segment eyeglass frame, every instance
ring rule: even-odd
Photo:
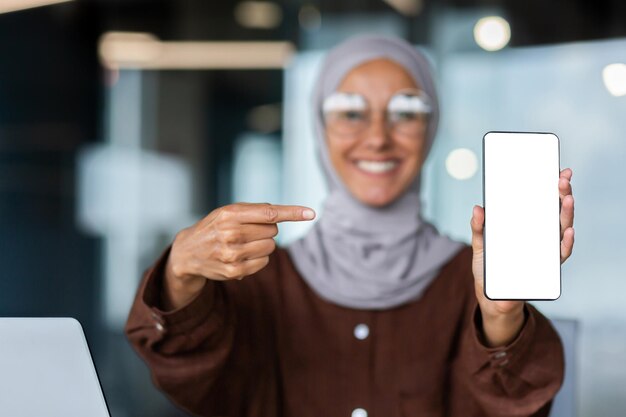
[[[405,136],[419,136],[420,133],[426,131],[432,114],[432,100],[424,91],[417,88],[408,88],[399,90],[393,94],[386,103],[384,109],[379,110],[375,113],[383,113],[385,116],[385,129],[388,134],[399,134]],[[322,102],[321,115],[324,127],[330,130],[339,136],[348,137],[354,137],[366,131],[371,127],[373,119],[372,114],[374,110],[370,104],[370,102],[366,97],[359,93],[353,93],[346,91],[335,91],[326,97]],[[338,131],[329,127],[326,116],[327,112],[323,110],[327,99],[337,94],[345,94],[362,98],[366,105],[364,111],[366,115],[365,120],[365,124],[361,128],[349,133]],[[418,113],[423,121],[423,130],[413,135],[405,132],[400,132],[394,131],[394,124],[398,122],[389,121],[389,112],[388,107],[392,100],[397,96],[403,94],[419,97],[425,105],[429,107],[428,111]]]

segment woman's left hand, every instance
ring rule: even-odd
[[[484,282],[483,273],[483,239],[484,209],[480,206],[474,206],[471,220],[473,257],[472,268],[475,281],[475,292],[481,311],[484,336],[486,342],[490,347],[503,346],[511,342],[519,333],[524,323],[524,301],[493,301],[485,297],[483,289]],[[574,199],[572,195],[571,180],[573,171],[569,168],[561,170],[558,184],[561,203],[560,221],[561,229],[561,243],[560,254],[562,263],[569,258],[572,252],[574,241],[573,221],[574,217]]]

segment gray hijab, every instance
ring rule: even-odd
[[[440,234],[435,227],[420,217],[420,177],[419,173],[406,192],[391,204],[381,208],[367,206],[353,197],[333,168],[326,143],[321,109],[324,99],[333,93],[350,70],[367,61],[382,58],[390,59],[404,67],[431,99],[432,111],[426,136],[425,156],[430,151],[437,127],[439,112],[437,96],[428,62],[422,54],[403,40],[378,36],[361,36],[346,41],[331,50],[324,62],[314,91],[313,104],[318,153],[329,188],[329,195],[325,201],[322,215],[307,235],[288,246],[288,250],[298,271],[309,285],[322,299],[344,307],[360,309],[385,309],[394,307],[419,298],[441,269],[464,245]]]

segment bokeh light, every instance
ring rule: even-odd
[[[505,47],[509,42],[511,35],[510,25],[504,18],[497,16],[490,16],[479,19],[474,28],[474,37],[477,44],[483,49],[489,51],[496,51]]]

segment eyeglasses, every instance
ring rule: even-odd
[[[325,99],[322,107],[324,124],[329,131],[341,136],[353,136],[364,131],[370,126],[372,118],[372,110],[368,101],[365,97],[359,94],[344,92],[335,92]],[[401,134],[407,136],[416,137],[423,133],[427,124],[428,118],[432,111],[430,99],[424,92],[417,90],[402,90],[393,95],[387,104],[385,111],[386,125],[389,132]]]

